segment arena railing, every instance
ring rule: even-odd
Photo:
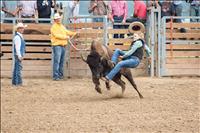
[[[160,37],[161,45],[161,49],[158,49],[161,54],[160,63],[161,63],[159,67],[161,68],[160,75],[162,76],[179,75],[200,75],[199,71],[200,53],[200,23],[200,17],[190,16],[167,16],[162,18],[161,39]],[[183,22],[179,20],[184,20]],[[194,22],[190,20],[195,20]]]
[[[50,35],[49,37],[50,31],[51,23],[25,23],[29,26],[25,30],[23,35],[26,41],[26,54],[23,63],[24,64],[23,75],[26,77],[42,77],[51,76],[51,54]],[[12,66],[12,40],[15,33],[15,31],[14,27],[18,21],[28,20],[30,21],[35,20],[40,22],[41,21],[51,21],[51,19],[44,19],[12,18],[0,18],[3,20],[8,20],[12,22],[13,23],[1,23],[0,36],[0,40],[1,52],[3,52],[3,56],[1,58],[1,76],[4,77],[9,77],[11,76]]]
[[[79,19],[82,21],[79,23],[67,23],[68,28],[74,29],[78,31],[80,33],[81,39],[80,37],[79,40],[82,40],[83,37],[83,42],[85,42],[85,40],[89,40],[91,42],[92,40],[96,40],[97,38],[101,38],[102,40],[102,44],[106,45],[112,49],[112,50],[116,50],[114,49],[119,48],[123,50],[128,50],[128,49],[130,45],[133,40],[130,38],[128,38],[128,34],[130,34],[127,27],[131,24],[129,23],[115,23],[113,24],[120,25],[125,25],[124,29],[113,29],[113,25],[110,21],[109,23],[107,16],[80,16],[78,17],[72,17],[65,19]],[[147,72],[147,65],[146,57],[142,62],[138,69],[140,72],[137,72],[137,75],[148,75]],[[115,34],[124,34],[125,36],[125,38],[115,38],[111,37]],[[96,18],[102,18],[103,20],[104,21],[100,23],[98,22],[93,22],[92,20]],[[121,45],[116,45],[116,44],[120,44]],[[92,43],[87,44],[89,45]]]

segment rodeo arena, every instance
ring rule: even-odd
[[[108,1],[100,0],[73,0],[69,1],[53,0],[18,0],[14,1],[10,0],[1,0],[1,9],[0,47],[1,69],[1,133],[200,133],[200,0],[129,0],[112,0]]]

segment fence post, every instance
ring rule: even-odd
[[[163,76],[165,72],[165,65],[166,61],[165,63],[166,51],[166,17],[164,17],[163,20],[163,39],[161,47],[162,45],[162,67],[161,76]]]
[[[160,7],[154,8],[156,7],[152,7],[152,9],[150,11],[150,32],[149,32],[151,48],[152,53],[151,58],[151,77],[157,76],[160,77],[160,53],[161,45],[160,47],[161,39],[160,41],[161,37],[160,32],[161,29],[160,24],[161,14],[160,9],[161,11]]]
[[[159,6],[157,10],[158,12],[158,17],[157,15],[158,21],[158,55],[157,53],[158,57],[157,71],[158,78],[159,76],[160,78],[160,61],[161,53],[160,55],[161,51],[161,9]]]
[[[104,30],[103,28],[104,32],[103,39],[103,43],[106,47],[108,44],[108,35],[107,24],[108,26],[107,16],[104,16],[103,19],[103,26]]]
[[[69,43],[69,41],[67,45],[65,48],[66,52],[65,59],[64,67],[65,69],[63,70],[67,71],[65,73],[67,78],[71,77],[70,76],[70,59],[71,53],[70,55],[71,47]],[[68,18],[69,19],[67,15],[66,16],[64,12],[63,17],[63,22],[62,23],[66,26],[68,24],[69,24]],[[66,8],[63,9],[66,10]]]
[[[150,28],[151,26],[150,31],[150,36],[151,40],[150,38],[151,42],[151,49],[152,53],[151,58],[151,77],[154,77],[154,48],[155,42],[154,38],[155,40],[154,34],[155,36],[154,31],[155,27],[154,26],[154,14],[153,9],[151,9],[151,13],[150,16],[151,14],[150,21]]]

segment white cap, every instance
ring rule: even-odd
[[[62,17],[58,14],[60,13],[55,13],[54,15],[54,19],[60,19]]]
[[[26,25],[24,25],[24,24],[20,22],[20,24],[19,22],[16,26],[16,29],[20,28],[24,28],[28,26]]]

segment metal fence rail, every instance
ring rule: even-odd
[[[112,26],[112,23],[108,21],[108,20],[107,16],[78,16],[80,17],[72,18],[66,18],[69,19],[80,19],[83,26],[84,26],[84,24],[88,26],[87,28],[78,29],[77,28],[78,32],[82,30],[82,31],[86,30],[90,31],[94,30],[95,31],[100,31],[99,33],[103,35],[102,36],[98,36],[95,38],[101,38],[102,40],[102,44],[106,45],[108,44],[110,40],[109,35],[111,34],[115,34],[115,30],[107,28]],[[41,19],[23,18],[2,18],[2,20],[10,20],[12,21],[11,25],[12,24],[14,28],[14,26],[18,21],[31,20],[38,22],[43,21],[47,21],[52,22],[52,19]],[[95,27],[97,28],[90,27],[86,24],[92,23],[94,22],[92,22],[94,18],[103,18],[102,27]],[[28,45],[46,45],[50,44],[50,36],[48,40],[48,42],[43,41],[35,42],[27,42]],[[158,38],[155,38],[156,34],[157,34],[155,30],[153,30],[155,28],[152,28],[153,33],[155,34],[151,35],[151,45],[153,49],[156,43],[156,39]],[[67,64],[66,68],[67,76],[70,76],[70,62],[71,62],[70,58],[66,58],[66,66]],[[1,39],[1,45],[9,44],[10,46],[12,43],[12,41],[2,41]],[[128,29],[120,31],[118,31],[116,30],[118,33],[119,34],[128,34]],[[129,39],[121,38],[121,42],[132,41]],[[153,61],[151,61],[153,67],[152,68],[153,73],[154,73],[154,58],[152,58]],[[156,23],[152,23],[150,24],[154,27],[158,27]],[[62,23],[64,23],[67,27],[68,26],[72,23],[65,23],[66,21]],[[14,37],[15,32],[13,28],[12,34]],[[155,15],[152,18],[153,21],[157,15],[153,14]],[[119,23],[114,23],[119,25],[123,25],[125,24]],[[124,50],[127,49],[127,46],[123,46]],[[71,57],[70,52],[67,52],[70,54],[66,56],[68,57]],[[72,28],[76,31],[76,27],[72,27]],[[128,25],[131,23],[127,23],[124,25]],[[87,36],[84,40],[88,40]],[[86,35],[88,33],[81,33]],[[159,11],[154,11],[155,14],[155,12],[157,13]],[[146,67],[144,68],[139,68],[142,69],[146,69]],[[73,23],[78,26],[78,22],[77,24]],[[39,23],[37,24],[41,24],[43,23]],[[9,39],[12,40],[12,38]],[[116,41],[118,41],[117,38]],[[121,47],[120,44],[119,47]],[[51,24],[50,22],[49,25]],[[78,51],[77,54],[78,56]],[[49,59],[51,58],[50,56]],[[153,74],[151,75],[154,76]],[[65,18],[64,20],[66,20]],[[46,22],[45,24],[47,24]],[[96,34],[98,35],[100,34]],[[113,48],[115,48],[114,46]],[[153,54],[154,56],[154,53]]]
[[[198,71],[200,71],[197,64],[195,63],[200,63],[200,52],[197,51],[200,51],[200,24],[198,21],[196,22],[183,23],[173,22],[173,20],[180,19],[193,19],[200,20],[200,17],[192,17],[190,16],[182,17],[167,16],[162,18],[161,29],[161,49],[158,50],[161,54],[160,62],[160,66],[159,66],[161,71],[159,73],[160,76],[181,75],[199,75]],[[179,63],[184,62],[184,60],[189,62],[193,62],[195,64],[187,64],[187,68],[183,66],[186,66],[186,64],[181,64]],[[186,29],[186,33],[181,33],[180,30],[182,28]],[[174,65],[167,63],[169,62],[173,62],[173,60],[177,60],[175,65],[174,63]],[[172,67],[176,68],[176,72],[173,68]],[[168,23],[165,21],[170,20]],[[196,61],[191,61],[194,60]],[[188,71],[187,73],[185,72]]]

